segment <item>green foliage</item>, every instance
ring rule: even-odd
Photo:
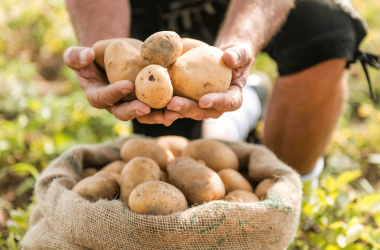
[[[77,85],[75,74],[62,64],[62,54],[66,48],[76,43],[74,33],[62,0],[2,0],[0,7],[0,160],[0,249],[18,249],[20,241],[26,232],[28,219],[35,202],[31,200],[32,189],[40,172],[47,166],[49,162],[71,146],[86,143],[97,143],[112,139],[119,135],[127,135],[131,133],[130,123],[124,123],[117,120],[105,111],[96,110],[89,105],[83,92]],[[290,249],[325,249],[329,250],[380,249],[380,168],[380,110],[374,107],[368,97],[368,90],[364,74],[359,63],[351,66],[349,82],[350,93],[344,113],[326,151],[326,167],[320,179],[320,186],[315,190],[311,190],[306,183],[304,190],[306,194],[303,204],[300,227],[294,243]],[[362,46],[363,49],[380,55],[380,0],[353,0],[353,4],[366,19],[371,30]],[[277,75],[275,65],[266,54],[261,54],[256,61],[255,68],[266,72],[274,79]],[[380,73],[371,69],[370,74],[373,81],[376,95],[380,97]],[[6,224],[2,224],[2,214],[7,220]]]

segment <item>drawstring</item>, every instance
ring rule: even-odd
[[[380,69],[380,57],[368,53],[360,52],[359,51],[358,59],[361,63],[367,79],[369,88],[370,94],[372,100],[375,105],[377,104],[377,99],[374,94],[373,91],[371,82],[367,68],[367,65],[371,66],[377,69]]]

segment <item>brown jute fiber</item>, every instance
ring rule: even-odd
[[[225,142],[238,156],[242,166],[248,166],[250,175],[254,180],[259,181],[265,178],[276,178],[276,184],[269,190],[267,199],[263,201],[254,203],[231,203],[223,201],[215,201],[190,208],[185,211],[163,216],[144,215],[134,213],[119,200],[100,200],[96,202],[87,201],[75,193],[71,189],[81,178],[82,169],[86,167],[93,167],[100,168],[113,161],[120,159],[119,150],[121,146],[130,137],[118,139],[109,143],[90,146],[86,145],[72,148],[53,161],[43,172],[36,184],[35,189],[37,196],[37,205],[31,216],[29,224],[30,228],[22,242],[22,248],[26,250],[37,249],[67,249],[71,250],[88,249],[209,249],[271,249],[278,250],[286,248],[293,240],[298,226],[302,196],[301,183],[298,174],[279,160],[265,147],[243,143]]]

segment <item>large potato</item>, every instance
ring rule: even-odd
[[[273,179],[267,178],[269,179],[265,179],[258,184],[256,188],[255,193],[259,199],[265,199],[267,197],[267,193],[270,188],[274,185],[275,181]]]
[[[167,69],[162,67],[158,65],[149,65],[140,71],[140,72],[137,76],[135,84],[135,90],[137,98],[152,108],[157,109],[164,108],[171,99],[173,95],[173,89]]]
[[[125,162],[129,162],[132,158],[139,157],[146,157],[151,159],[155,161],[159,165],[161,169],[165,170],[168,163],[168,154],[166,154],[165,150],[158,145],[154,139],[148,139],[138,138],[136,139],[131,139],[125,142],[121,148],[120,153],[121,157]]]
[[[194,48],[201,46],[209,46],[209,45],[201,41],[195,39],[189,38],[182,38],[181,41],[183,45],[183,47],[181,55],[185,54],[185,53]]]
[[[142,183],[149,181],[160,180],[161,176],[160,169],[156,162],[146,157],[136,157],[129,161],[122,171],[120,179],[120,185],[121,191],[120,196],[124,203],[128,205],[129,197],[134,188]]]
[[[134,83],[138,74],[145,66],[140,59],[139,51],[129,44],[123,41],[118,40],[111,43],[107,48],[105,52],[105,57],[104,59],[105,63],[105,67],[108,79],[111,84],[123,80],[128,80]],[[136,99],[135,90],[126,97],[122,99],[125,101],[131,101]]]
[[[106,171],[112,173],[112,172],[115,173],[121,174],[122,170],[126,164],[126,162],[121,160],[116,160],[118,161],[114,161],[108,164],[101,169],[102,171]]]
[[[217,172],[223,169],[229,168],[233,169],[238,170],[239,165],[239,161],[237,156],[229,147],[222,143],[214,140],[196,140],[191,142],[183,152],[183,156],[187,156],[192,158],[196,160],[202,160],[205,162],[206,166]]]
[[[255,191],[253,189],[253,188],[249,182],[237,171],[233,169],[224,169],[220,171],[219,170],[218,174],[221,178],[224,184],[225,188],[227,194],[235,190],[243,190],[251,192]]]
[[[218,200],[223,198],[225,194],[225,190],[224,185],[218,174],[209,168],[193,160],[192,162],[183,163],[182,166],[175,167],[169,174],[169,183],[173,185],[179,189],[185,196],[190,203],[195,204],[202,204],[214,200]]]
[[[129,198],[129,205],[131,210],[137,213],[155,215],[164,215],[185,210],[189,207],[185,197],[183,193],[175,187],[167,183],[160,181],[150,181],[141,184],[136,187],[132,192]]]
[[[102,40],[95,43],[92,47],[95,53],[95,60],[98,65],[105,70],[104,55],[107,48],[112,42],[117,41],[122,41],[126,42],[131,45],[139,51],[143,43],[143,42],[137,39],[129,38],[116,38],[112,39]]]
[[[174,91],[174,95],[185,97],[197,101],[203,96],[210,93],[217,93],[226,91],[230,86],[232,75],[232,69],[225,64],[223,57],[223,51],[215,47],[209,46],[201,46],[192,49],[178,58],[176,62],[170,67],[169,72],[170,78],[171,78]]]
[[[183,45],[182,46],[181,40],[178,34],[174,32],[170,31],[163,31],[155,33],[146,39],[141,47],[140,52],[141,59],[144,63],[146,65],[156,64],[166,68],[176,61],[181,54]]]
[[[118,192],[118,183],[116,179],[109,173],[104,171],[99,171],[94,175],[83,179],[74,186],[73,191],[83,197],[92,201],[95,201],[99,199],[111,199],[116,197]]]
[[[182,155],[182,153],[187,146],[189,142],[189,140],[184,137],[180,136],[162,136],[155,139],[160,146],[166,150],[170,150],[173,153],[174,157],[178,157]]]
[[[177,157],[171,161],[167,164],[166,171],[168,173],[169,173],[176,168],[181,166],[185,164],[191,163],[195,162],[193,161],[195,160],[189,157]],[[202,165],[206,165],[205,164],[203,161],[199,160],[197,162]]]
[[[236,190],[227,194],[224,200],[230,202],[245,203],[252,202],[256,202],[260,201],[258,197],[253,193],[248,191],[242,190]]]

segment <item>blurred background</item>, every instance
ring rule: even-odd
[[[26,231],[28,218],[34,204],[33,189],[36,179],[49,162],[71,146],[78,144],[103,142],[121,135],[129,135],[131,131],[130,123],[118,121],[106,111],[92,108],[86,100],[84,92],[79,88],[74,72],[63,65],[62,55],[66,48],[77,43],[63,0],[1,0],[0,11],[0,249],[19,249],[19,243]],[[289,249],[380,249],[380,109],[371,103],[366,79],[360,64],[351,65],[349,82],[350,94],[345,110],[326,152],[326,167],[320,179],[320,187],[312,194],[306,185],[300,226],[295,242]],[[370,31],[361,47],[363,51],[380,54],[380,0],[352,0],[353,4],[369,24]],[[267,72],[274,80],[277,71],[274,63],[266,54],[261,54],[253,69]],[[370,69],[369,73],[373,82],[375,95],[380,99],[380,71]],[[263,123],[258,123],[257,136],[262,132]]]

